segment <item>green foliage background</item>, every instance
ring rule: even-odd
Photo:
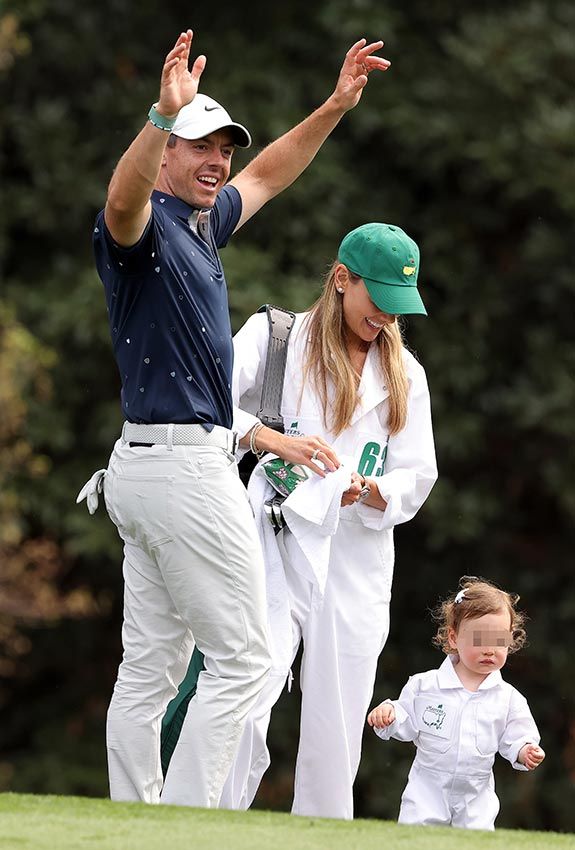
[[[104,715],[120,657],[121,582],[119,541],[103,510],[91,518],[73,499],[93,470],[104,465],[120,425],[119,384],[108,338],[105,308],[91,253],[91,227],[116,160],[139,129],[156,94],[162,60],[181,28],[194,28],[194,51],[209,57],[202,87],[252,130],[257,150],[305,116],[331,92],[345,50],[359,37],[382,38],[393,68],[381,78],[372,77],[359,107],[344,118],[303,178],[244,228],[224,253],[235,329],[265,300],[303,309],[314,298],[343,233],[366,220],[397,222],[418,240],[422,253],[421,285],[430,317],[409,322],[407,339],[426,367],[432,394],[440,479],[420,517],[398,532],[391,637],[381,659],[376,698],[396,694],[409,674],[439,664],[427,610],[466,573],[484,575],[521,594],[529,619],[530,646],[509,661],[507,676],[528,698],[540,728],[548,760],[532,775],[516,775],[505,762],[495,772],[503,808],[498,825],[574,831],[575,691],[572,656],[575,591],[572,580],[575,503],[575,345],[573,248],[575,203],[575,8],[569,0],[482,0],[471,5],[450,0],[340,0],[189,7],[189,3],[115,0],[85,5],[66,0],[5,0],[0,7],[0,380],[0,790],[105,796]],[[394,818],[413,752],[406,745],[380,743],[367,733],[356,795],[358,816]],[[258,797],[258,805],[289,809],[299,698],[284,696],[271,724],[274,761]],[[251,155],[237,151],[236,170]]]

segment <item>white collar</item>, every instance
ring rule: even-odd
[[[210,243],[210,209],[194,209],[188,218],[188,224],[190,228],[195,234],[199,236],[208,244]]]
[[[459,659],[458,654],[449,654],[444,660],[437,672],[438,685],[443,689],[448,689],[465,688],[455,670],[455,664]],[[503,681],[500,670],[496,670],[488,674],[484,681],[479,685],[478,690],[487,690],[496,687],[500,687]]]
[[[389,396],[389,391],[385,383],[385,379],[381,367],[379,348],[374,342],[369,348],[363,368],[360,382],[359,391],[360,400],[354,412],[351,425],[353,424],[368,412],[373,409]]]

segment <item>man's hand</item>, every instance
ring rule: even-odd
[[[392,704],[388,702],[383,702],[368,714],[367,721],[370,726],[377,728],[385,728],[395,721],[395,710]]]
[[[193,33],[191,29],[181,33],[175,45],[166,57],[161,76],[160,93],[157,109],[161,115],[168,118],[176,116],[182,107],[191,102],[197,93],[200,79],[206,64],[206,57],[201,55],[196,58],[190,71],[188,67]]]
[[[349,49],[345,57],[334,92],[332,96],[342,110],[347,111],[355,107],[361,98],[362,91],[368,81],[368,74],[373,71],[386,71],[390,66],[390,61],[381,57],[372,55],[384,45],[383,41],[367,44],[366,39],[362,38]]]
[[[105,213],[106,225],[114,240],[124,247],[135,245],[141,237],[151,216],[150,196],[158,180],[169,134],[153,127],[148,121],[120,160],[109,184]],[[204,56],[196,58],[190,73],[188,66],[191,44],[193,35],[190,29],[179,36],[172,50],[168,53],[163,67],[157,111],[166,118],[172,118],[195,97],[206,60]]]
[[[532,744],[526,744],[520,749],[517,759],[519,763],[523,765],[529,770],[535,769],[545,758],[545,752],[539,746]]]

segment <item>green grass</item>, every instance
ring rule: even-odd
[[[108,800],[68,797],[0,794],[0,849],[5,850],[122,850],[200,850],[452,850],[486,848],[498,850],[531,850],[574,847],[574,836],[551,833],[499,830],[493,833],[426,827],[402,827],[394,823],[372,820],[341,821],[293,817],[286,814],[258,811],[238,812],[113,803]]]

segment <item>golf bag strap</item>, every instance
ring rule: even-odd
[[[290,334],[295,321],[295,313],[274,305],[266,304],[259,308],[258,312],[266,311],[268,319],[269,337],[260,406],[257,416],[263,424],[283,434],[284,428],[281,413],[281,405],[287,357],[287,346]]]

